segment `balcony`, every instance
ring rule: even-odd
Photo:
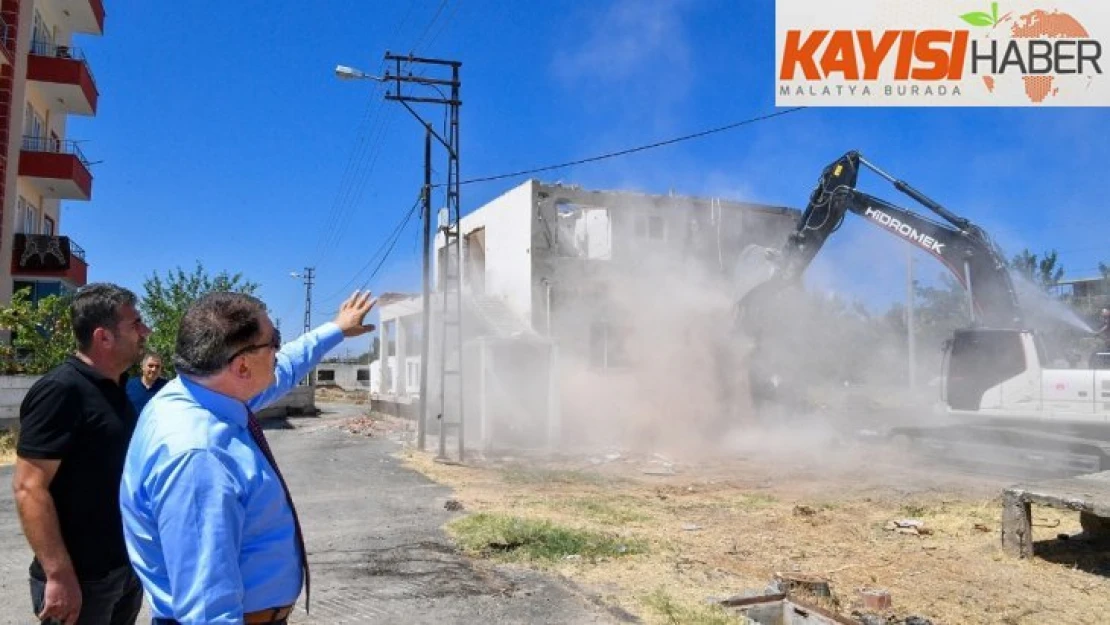
[[[103,35],[105,14],[103,0],[46,0],[46,4],[53,4],[52,13],[61,15],[60,22],[73,32],[94,35]]]
[[[90,67],[81,50],[77,48],[36,41],[32,43],[28,59],[27,80],[32,81],[52,107],[56,104],[66,113],[89,116],[95,115],[97,109],[98,93]]]
[[[50,138],[24,136],[19,159],[18,175],[25,178],[27,182],[36,188],[43,197],[55,199],[86,200],[91,199],[92,178],[87,161],[76,142]]]
[[[68,282],[76,288],[87,284],[87,264],[84,250],[67,236],[29,235],[17,233],[15,237],[11,266],[12,278],[59,278]]]

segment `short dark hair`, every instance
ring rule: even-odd
[[[164,360],[160,354],[156,352],[152,351],[146,351],[139,363],[144,363],[151,358],[156,359],[160,361]]]
[[[73,297],[70,310],[73,331],[79,350],[87,350],[91,345],[94,331],[98,328],[106,328],[116,331],[120,321],[119,308],[124,305],[136,305],[137,299],[133,292],[120,286],[108,283],[93,283],[81,287]]]
[[[226,366],[229,355],[248,344],[257,337],[261,330],[263,317],[266,313],[265,305],[255,297],[241,293],[225,292],[213,292],[201,297],[188,308],[181,321],[176,343],[175,368],[180,373],[201,377],[205,377],[216,373]]]

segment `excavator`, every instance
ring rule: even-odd
[[[849,212],[937,258],[967,291],[971,326],[957,330],[945,344],[940,388],[940,413],[935,422],[888,428],[886,435],[955,456],[996,458],[1022,466],[1039,465],[1050,471],[1079,472],[1110,470],[1110,353],[1093,353],[1086,368],[1049,368],[1040,335],[1027,324],[1004,255],[982,228],[945,208],[916,189],[867,161],[860,153],[852,150],[824,168],[803,214],[780,250],[770,250],[771,277],[748,291],[737,304],[739,326],[755,341],[757,355],[766,323],[778,316],[775,308],[783,291],[799,283],[806,269]],[[861,167],[873,171],[940,219],[932,219],[856,189]],[[752,379],[752,389],[770,389],[766,380]],[[750,370],[765,377],[769,370],[754,362]]]

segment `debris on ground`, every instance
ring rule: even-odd
[[[444,508],[449,511],[462,511],[464,507],[462,503],[455,499],[449,499],[444,503]]]
[[[682,530],[687,531],[697,531],[702,529],[702,526],[692,523],[684,523],[682,526]]]
[[[933,534],[933,530],[924,526],[924,522],[916,519],[889,520],[883,528],[888,531],[894,531],[901,534],[918,535],[929,535]]]
[[[331,427],[336,427],[352,435],[370,437],[381,436],[393,438],[402,437],[411,432],[414,426],[412,422],[405,419],[375,412],[345,419]]]
[[[866,610],[874,612],[884,611],[890,609],[892,604],[891,596],[889,592],[881,589],[862,588],[857,591],[857,595],[863,608]]]
[[[777,586],[780,592],[787,594],[802,594],[820,598],[832,597],[832,591],[828,579],[820,576],[797,573],[786,573],[776,572],[774,576],[773,586]]]
[[[793,513],[795,516],[806,517],[811,517],[817,514],[817,511],[813,508],[809,506],[805,505],[796,505],[793,509]]]
[[[357,435],[370,436],[374,435],[375,422],[371,417],[365,416],[350,418],[342,426],[347,433]]]

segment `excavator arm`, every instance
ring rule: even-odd
[[[906,183],[891,176],[866,161],[858,152],[851,151],[825,168],[794,231],[776,257],[776,270],[772,282],[752,290],[744,300],[765,297],[767,291],[787,283],[798,281],[831,234],[837,230],[848,212],[855,213],[873,224],[936,257],[968,291],[972,318],[976,325],[998,328],[1018,328],[1024,323],[1013,283],[1001,253],[981,228],[947,210]],[[899,190],[933,212],[947,223],[938,222],[855,189],[861,165],[865,166],[889,181]]]

